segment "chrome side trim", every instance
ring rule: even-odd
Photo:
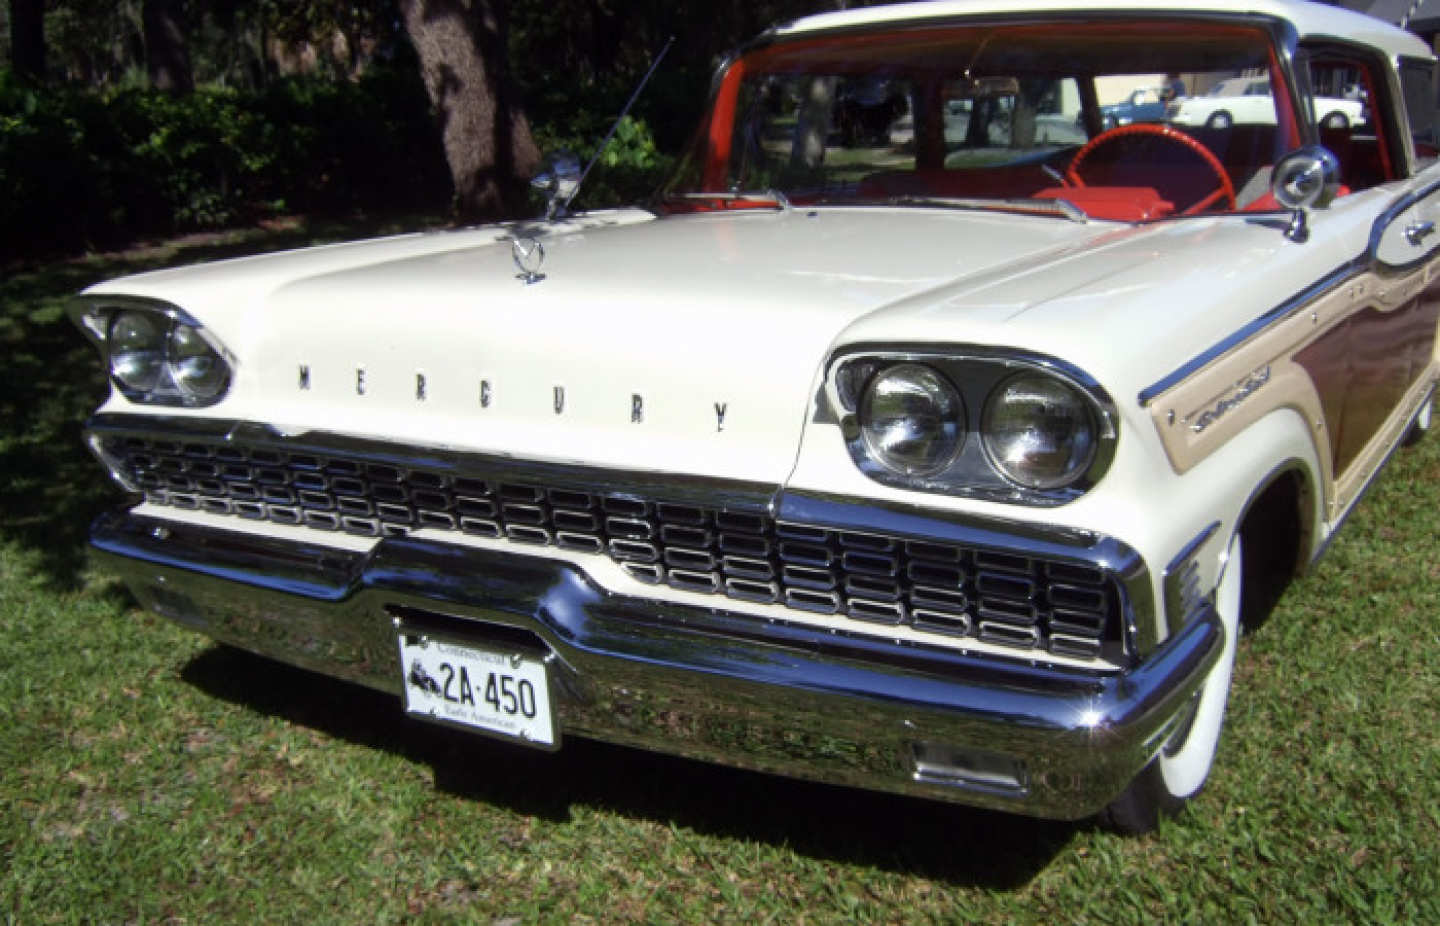
[[[1151,758],[1221,652],[1222,630],[1211,608],[1128,672],[1098,673],[980,657],[938,647],[909,646],[779,622],[758,630],[752,620],[718,608],[681,605],[608,593],[567,562],[403,538],[382,539],[364,553],[116,513],[98,519],[91,538],[100,560],[122,577],[144,605],[194,630],[274,658],[396,694],[402,688],[393,617],[458,640],[514,639],[520,631],[550,651],[555,717],[565,735],[579,735],[763,771],[1051,817],[1076,818],[1092,814],[1114,797]],[[917,742],[1001,756],[1006,767],[1025,770],[1021,788],[980,788],[964,774],[929,781],[913,761]]]
[[[1140,407],[1146,407],[1157,397],[1185,380],[1215,360],[1300,310],[1326,292],[1339,286],[1364,270],[1363,259],[1342,265],[1320,280],[1278,305],[1190,359],[1174,371],[1141,391],[1137,397]]]
[[[1395,265],[1382,262],[1379,257],[1379,247],[1385,231],[1406,211],[1425,199],[1440,192],[1440,181],[1436,181],[1417,191],[1412,191],[1396,198],[1373,222],[1365,252],[1197,355],[1166,376],[1141,391],[1136,398],[1143,408],[1158,396],[1186,379],[1216,359],[1241,345],[1351,278],[1370,269],[1382,276],[1401,275],[1415,271],[1435,257],[1436,250],[1440,248],[1440,239],[1425,255],[1405,264]]]
[[[1368,246],[1367,256],[1376,271],[1393,275],[1409,273],[1423,265],[1434,257],[1439,241],[1421,256],[1404,264],[1386,264],[1379,259],[1379,248],[1384,234],[1402,213],[1440,191],[1440,181],[1436,181],[1417,191],[1412,191],[1397,198],[1378,216],[1372,226]]]
[[[1365,251],[1318,281],[1194,357],[1138,394],[1138,403],[1144,408],[1159,395],[1186,379],[1214,360],[1264,331],[1330,290],[1339,286],[1352,277],[1369,270],[1383,276],[1403,275],[1415,271],[1434,258],[1440,247],[1440,239],[1423,255],[1404,264],[1389,264],[1380,260],[1379,249],[1384,234],[1404,212],[1431,196],[1440,193],[1440,181],[1435,181],[1418,190],[1413,190],[1396,197],[1373,222]]]
[[[1193,559],[1200,548],[1212,538],[1221,526],[1220,521],[1214,521],[1183,547],[1165,568],[1163,580],[1165,607],[1165,621],[1171,633],[1177,632],[1183,624],[1186,616],[1193,608],[1196,590],[1193,586],[1194,576]]]

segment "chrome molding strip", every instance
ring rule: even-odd
[[[1440,191],[1440,181],[1436,181],[1417,191],[1412,191],[1399,197],[1387,207],[1374,222],[1369,239],[1367,255],[1376,271],[1393,275],[1408,273],[1414,271],[1431,259],[1440,245],[1440,239],[1420,257],[1400,265],[1387,264],[1379,259],[1379,248],[1384,234],[1402,213]]]
[[[1187,599],[1186,590],[1188,582],[1192,577],[1192,561],[1196,554],[1215,534],[1222,524],[1218,520],[1211,523],[1181,549],[1165,568],[1163,578],[1166,624],[1171,633],[1177,632],[1184,623],[1183,619],[1187,612],[1186,603]]]
[[[778,494],[775,516],[778,521],[863,533],[922,537],[937,541],[1006,551],[1039,558],[1067,559],[1109,568],[1084,553],[1105,546],[1106,539],[1092,532],[1020,521],[979,517],[969,514],[951,514],[901,503],[866,500],[861,503],[850,497],[808,490],[787,490]]]
[[[1185,380],[1215,360],[1297,312],[1316,299],[1363,271],[1362,258],[1341,266],[1323,278],[1198,354],[1171,373],[1141,391],[1137,397],[1140,407],[1146,407],[1157,397]]]
[[[1435,257],[1440,247],[1440,238],[1424,255],[1402,265],[1387,264],[1379,259],[1379,248],[1384,234],[1404,212],[1431,196],[1440,193],[1440,181],[1436,181],[1419,190],[1403,194],[1392,201],[1373,223],[1365,251],[1318,281],[1192,358],[1174,371],[1141,391],[1137,397],[1140,407],[1146,407],[1158,396],[1191,376],[1219,357],[1224,355],[1348,280],[1368,270],[1383,276],[1395,276],[1413,272]]]
[[[1293,24],[1264,14],[1205,11],[1190,12],[1172,9],[1096,10],[1079,11],[1056,10],[1030,13],[956,14],[945,16],[911,17],[781,34],[779,28],[792,25],[798,20],[791,20],[767,30],[739,48],[735,58],[781,44],[806,40],[835,38],[887,29],[901,31],[942,28],[984,28],[1041,23],[1060,25],[1082,25],[1106,22],[1132,24],[1139,19],[1173,22],[1180,26],[1197,23],[1258,27],[1283,36],[1284,28],[1294,32]]]

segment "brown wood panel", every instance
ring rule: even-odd
[[[1320,397],[1325,421],[1332,438],[1333,466],[1337,476],[1343,473],[1380,429],[1410,387],[1427,368],[1433,354],[1437,320],[1440,316],[1440,294],[1433,288],[1396,311],[1382,311],[1373,307],[1360,311],[1299,352],[1293,358],[1309,375]]]

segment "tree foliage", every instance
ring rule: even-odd
[[[642,197],[657,184],[693,130],[714,69],[730,50],[772,22],[848,4],[840,0],[183,0],[4,0],[0,5],[0,179],[9,197],[0,208],[0,243],[18,249],[108,243],[134,234],[221,224],[281,210],[433,208],[447,180],[458,217],[473,219],[534,209],[523,184],[542,151],[568,150],[588,161],[660,49],[674,36],[669,53],[587,181],[579,204],[594,207]],[[56,225],[35,231],[36,215]]]

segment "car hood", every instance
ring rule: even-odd
[[[648,213],[618,212],[548,225],[509,225],[355,243],[153,273],[104,284],[91,293],[122,293],[166,300],[200,319],[234,354],[234,388],[221,405],[194,414],[273,422],[287,431],[328,430],[544,460],[648,471],[688,472],[778,483],[788,475],[825,359],[846,328],[883,309],[925,304],[931,292],[962,290],[1026,272],[1131,228],[1004,213],[903,209],[821,209],[709,214],[652,220]],[[509,241],[518,234],[544,242],[543,278],[529,283],[519,277]]]

